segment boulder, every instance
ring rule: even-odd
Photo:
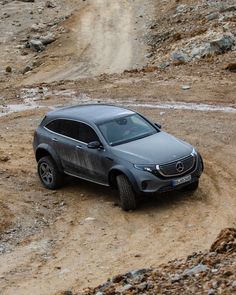
[[[211,252],[224,253],[235,252],[236,250],[236,229],[234,228],[225,228],[227,229],[223,229],[217,237],[216,241],[212,244],[210,250]]]
[[[12,70],[11,66],[7,66],[5,69],[5,70],[7,73],[11,73],[12,71]]]
[[[187,269],[183,272],[183,276],[189,276],[194,275],[199,273],[204,272],[208,270],[208,267],[205,265],[200,263],[200,264],[197,265],[189,269]]]
[[[41,23],[37,24],[33,24],[31,27],[31,31],[36,32],[42,32],[46,29],[46,25]]]
[[[182,5],[178,5],[176,8],[176,13],[182,14],[180,13],[186,13],[188,9],[188,6],[184,4],[180,4]]]
[[[219,17],[219,13],[215,12],[212,12],[210,13],[206,16],[207,21],[208,20],[209,21],[217,19]]]
[[[46,0],[45,6],[48,8],[55,8],[56,7],[56,3],[52,1],[48,0],[47,2]]]
[[[192,49],[191,56],[191,58],[198,58],[202,57],[206,55],[209,47],[209,45],[205,44],[205,46],[195,47]]]
[[[29,41],[29,44],[30,48],[34,50],[35,51],[40,52],[44,50],[44,46],[42,42],[39,40],[38,40],[33,39]]]
[[[222,35],[216,39],[208,42],[204,42],[206,43],[201,46],[193,48],[190,56],[192,60],[194,58],[199,58],[212,55],[218,54],[222,54],[233,49],[236,43],[236,41],[234,37],[230,35]]]
[[[28,65],[24,68],[23,68],[21,72],[23,75],[32,70],[32,66]]]
[[[225,68],[225,70],[229,70],[228,71],[236,73],[236,62],[234,63],[229,63]]]
[[[189,59],[187,55],[181,52],[173,52],[171,56],[173,61],[187,62]]]
[[[47,35],[41,36],[40,36],[39,40],[41,41],[43,45],[47,45],[55,41],[56,40],[56,36],[52,33],[50,31]]]
[[[223,35],[217,39],[213,40],[209,42],[209,53],[212,53],[221,54],[232,49],[236,43],[235,38],[230,35]]]

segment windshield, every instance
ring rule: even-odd
[[[113,146],[121,144],[139,139],[145,137],[150,136],[158,131],[147,121],[138,114],[134,114],[132,115],[126,116],[116,119],[108,121],[98,125],[99,128],[105,138],[109,144]]]

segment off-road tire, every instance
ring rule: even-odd
[[[133,191],[132,186],[129,181],[127,177],[125,175],[121,174],[116,177],[117,184],[119,192],[120,198],[120,205],[121,207],[124,211],[133,210],[136,208],[136,197],[134,192]]]
[[[59,188],[61,185],[62,187],[63,179],[63,175],[59,170],[56,164],[53,159],[49,156],[44,156],[46,157],[42,157],[38,162],[38,174],[41,181],[44,186],[49,189],[53,190]]]

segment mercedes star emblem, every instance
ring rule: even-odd
[[[180,161],[179,160],[176,164],[176,168],[177,172],[181,173],[182,171],[183,173],[184,167],[184,166],[182,162]]]

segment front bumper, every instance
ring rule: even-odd
[[[196,161],[195,167],[189,172],[183,175],[179,176],[164,178],[163,177],[159,177],[149,172],[144,171],[140,170],[134,168],[134,169],[133,173],[136,181],[136,184],[134,188],[137,193],[147,193],[164,192],[178,189],[185,186],[198,180],[201,175],[203,171],[203,164],[202,159],[200,155],[198,155]],[[191,180],[190,180],[179,185],[173,185],[174,181],[186,176],[191,174]]]

